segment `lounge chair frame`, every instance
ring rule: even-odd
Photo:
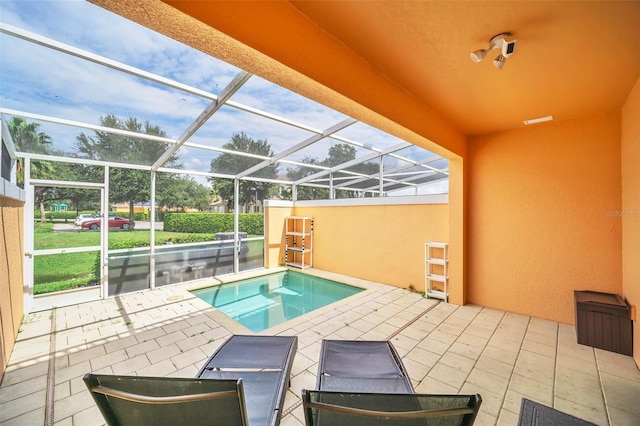
[[[200,370],[196,377],[200,378],[221,379],[235,379],[242,378],[245,390],[245,397],[251,426],[263,424],[273,426],[278,425],[281,419],[286,391],[290,383],[290,376],[298,341],[297,336],[234,335],[223,344],[209,359]]]
[[[302,397],[306,426],[329,425],[335,426],[346,425],[366,425],[370,424],[383,425],[416,425],[427,424],[450,425],[473,425],[482,401],[480,395],[465,395],[413,394],[356,393],[302,390]],[[442,408],[433,407],[442,404]]]
[[[109,425],[132,424],[213,424],[239,426],[277,426],[281,419],[285,395],[297,346],[297,336],[234,335],[225,341],[204,364],[195,379],[187,378],[146,377],[86,374],[84,380],[101,412]]]
[[[169,424],[177,422],[186,422],[192,425],[201,425],[210,424],[211,418],[209,410],[226,410],[226,424],[244,426],[249,426],[242,380],[220,380],[202,379],[104,375],[88,373],[82,378],[108,425],[128,425]]]
[[[406,370],[398,353],[390,341],[367,341],[323,340],[317,374],[316,390],[302,390],[302,399],[306,426],[327,425],[335,426],[344,425],[355,426],[386,425],[421,425],[426,424],[449,425],[472,425],[478,413],[482,400],[479,394],[471,395],[454,395],[416,394]]]
[[[325,338],[322,342],[316,385],[316,390],[340,391],[398,393],[413,393],[414,389],[407,372],[395,347],[388,341],[329,340]]]

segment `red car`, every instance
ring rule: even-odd
[[[115,228],[127,230],[132,228],[136,225],[134,221],[130,223],[129,219],[123,218],[119,216],[115,216],[109,215],[108,222],[108,228]],[[100,229],[101,222],[102,218],[97,218],[92,220],[87,220],[81,223],[82,228],[87,229],[95,230]]]

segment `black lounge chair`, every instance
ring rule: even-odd
[[[234,335],[223,344],[209,359],[197,374],[197,378],[235,380],[241,378],[244,388],[248,417],[250,426],[265,425],[279,425],[281,418],[286,390],[289,385],[291,368],[297,347],[297,336]]]
[[[323,391],[402,393],[413,393],[414,390],[408,375],[399,355],[393,345],[388,341],[357,341],[323,340],[322,343],[317,378],[316,389]]]
[[[480,395],[438,395],[416,394],[400,357],[390,341],[349,341],[323,340],[317,376],[317,391],[302,390],[302,397],[306,426],[321,425],[346,425],[353,426],[388,425],[473,425],[482,401]]]
[[[222,380],[102,375],[87,373],[83,379],[108,425],[177,425],[181,424],[198,425],[210,425],[215,417],[222,413],[220,424],[236,426],[249,426],[243,391],[242,380]]]
[[[480,395],[455,395],[376,393],[365,393],[314,391],[302,390],[302,396],[306,426],[369,426],[374,425],[379,426],[448,425],[472,425],[477,415],[481,401]]]
[[[526,398],[522,398],[518,426],[540,426],[551,425],[574,426],[596,426],[595,424],[539,403],[533,401]]]
[[[212,355],[194,379],[101,375],[86,374],[84,380],[105,419],[109,425],[187,424],[192,425],[208,424],[231,425],[279,425],[286,390],[297,345],[297,337],[273,336],[232,336]]]

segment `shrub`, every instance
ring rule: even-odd
[[[53,221],[53,220],[71,222],[75,221],[77,215],[75,211],[57,212],[46,211],[45,214],[46,220]],[[34,220],[39,221],[41,217],[40,209],[34,210]]]
[[[166,213],[164,219],[164,230],[171,232],[206,233],[233,232],[234,228],[234,217],[233,213]],[[264,215],[260,213],[245,213],[239,215],[239,229],[252,235],[264,235]]]

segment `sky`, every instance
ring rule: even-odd
[[[110,114],[123,118],[133,117],[161,127],[169,138],[178,138],[209,104],[210,100],[171,88],[23,40],[0,32],[0,107],[91,124],[100,124],[100,117]],[[241,70],[87,2],[78,0],[0,0],[0,22],[155,74],[217,95]],[[188,141],[204,145],[219,147],[228,142],[234,133],[244,132],[251,138],[268,140],[275,155],[315,134],[233,108],[224,106]],[[274,114],[316,130],[323,130],[343,120],[346,116],[253,75],[249,80],[232,98],[234,102]],[[356,123],[337,134],[342,137],[374,146],[383,150],[403,141],[362,123]],[[57,149],[72,151],[78,134],[82,131],[91,136],[93,131],[39,121],[41,130],[51,136]],[[188,149],[181,151],[184,169],[208,171],[210,162],[217,154],[203,150]],[[326,158],[329,145],[341,142],[330,140],[310,147],[292,156],[291,160],[300,161],[305,157]],[[403,151],[417,161],[433,154],[416,147]],[[428,192],[446,192],[446,184],[441,184]],[[367,149],[358,149],[358,155],[366,155]]]

